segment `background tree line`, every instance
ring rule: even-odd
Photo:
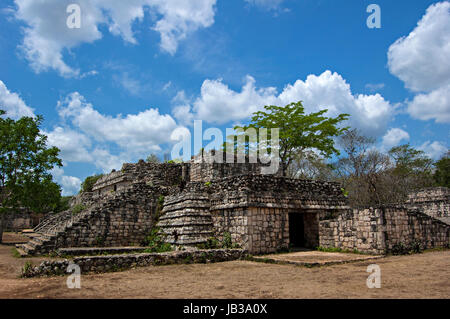
[[[334,160],[329,161],[312,151],[298,152],[288,170],[288,176],[294,178],[318,179],[338,182],[342,184],[344,191],[348,196],[350,203],[354,206],[374,206],[386,203],[397,203],[405,201],[409,193],[423,188],[437,186],[450,187],[450,152],[445,153],[439,160],[434,161],[423,152],[407,144],[394,147],[384,153],[375,147],[375,139],[363,135],[356,129],[346,130],[337,140],[337,143],[343,153]]]

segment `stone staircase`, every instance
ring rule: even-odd
[[[157,225],[166,236],[165,242],[175,245],[193,246],[206,242],[208,238],[212,237],[214,233],[212,216],[209,210],[210,206],[210,202],[208,197],[201,194],[183,194],[169,198],[164,203],[163,215],[160,217]]]
[[[83,223],[88,223],[91,217],[102,209],[107,209],[114,206],[114,202],[120,202],[129,195],[127,194],[134,191],[132,184],[127,188],[99,199],[95,204],[91,205],[77,214],[73,214],[71,210],[68,210],[57,214],[51,215],[44,219],[39,225],[34,228],[34,233],[29,234],[26,236],[30,237],[30,241],[24,244],[17,244],[16,248],[22,257],[46,254],[59,248],[57,242],[58,237],[59,237],[73,228]]]
[[[74,216],[70,210],[59,213],[48,218],[43,221],[34,229],[34,233],[27,235],[32,239],[25,244],[20,244],[15,247],[22,256],[30,256],[44,254],[57,248],[55,244],[55,239],[61,234],[79,222],[81,222],[89,218],[92,212],[98,205],[94,205]]]

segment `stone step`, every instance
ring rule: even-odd
[[[35,247],[32,246],[27,243],[28,244],[23,244],[21,248],[25,253],[31,255],[29,254],[34,254],[35,250],[36,251]]]
[[[213,222],[209,222],[207,221],[203,222],[199,221],[192,220],[194,221],[184,222],[173,222],[175,223],[168,222],[164,222],[160,221],[158,224],[159,227],[164,228],[184,227],[206,226],[214,227],[213,226]]]
[[[16,249],[19,254],[21,258],[29,256],[25,251],[21,248],[16,247]]]

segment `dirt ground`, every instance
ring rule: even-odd
[[[122,272],[101,274],[81,275],[81,289],[68,289],[66,283],[67,277],[36,278],[26,279],[18,278],[22,266],[28,259],[19,259],[12,256],[10,246],[0,245],[0,298],[186,298],[190,299],[195,298],[450,298],[450,251],[431,252],[407,256],[393,256],[375,260],[330,266],[309,268],[292,265],[284,265],[245,261],[236,261],[212,264],[198,264],[142,267]],[[368,275],[367,266],[373,262],[381,267],[381,289],[367,289],[366,282]],[[38,263],[44,258],[32,258],[34,264]]]

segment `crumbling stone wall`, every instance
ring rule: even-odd
[[[378,209],[369,208],[365,209],[351,209],[343,212],[329,211],[322,212],[319,217],[319,246],[329,248],[333,247],[347,250],[356,250],[369,253],[380,254],[385,252],[384,234],[382,227],[382,219],[381,215],[382,211]]]
[[[424,189],[420,191],[410,194],[406,203],[407,207],[414,209],[418,209],[422,211],[426,214],[432,217],[437,218],[446,223],[450,225],[450,189],[443,187],[432,188]]]
[[[436,248],[434,247],[450,248],[450,226],[418,210],[410,210],[404,207],[388,207],[383,209],[383,223],[385,234],[385,246],[386,252],[391,252],[399,245],[403,246],[408,249],[418,245],[423,249]]]
[[[63,232],[59,234],[54,242],[55,247],[89,247],[93,246],[102,247],[134,245],[139,245],[151,229],[154,223],[154,218],[158,205],[158,198],[160,190],[141,183],[135,183],[132,187],[101,204],[88,210],[84,218],[73,224]]]
[[[414,211],[402,206],[391,206],[390,207],[359,209],[354,209],[341,213],[328,213],[321,214],[319,226],[320,240],[320,246],[325,247],[334,247],[351,250],[355,249],[362,252],[382,254],[391,252],[400,245],[408,249],[418,244],[423,249],[439,247],[446,248],[450,247],[450,226],[420,211]]]
[[[18,231],[20,230],[33,228],[33,218],[31,213],[29,212],[24,211],[22,212],[18,212],[10,213],[6,214],[5,218],[5,222],[4,231]]]
[[[168,187],[172,187],[182,184],[183,168],[186,164],[170,163],[150,163],[140,160],[139,162],[134,164],[128,163],[123,164],[121,171],[114,171],[100,178],[93,187],[93,195],[94,197],[113,192],[119,191],[125,189],[134,182],[144,182],[151,186]]]
[[[238,247],[244,247],[248,248],[249,246],[250,239],[248,227],[249,223],[248,221],[249,217],[249,210],[244,207],[238,207],[230,209],[213,210],[211,213],[214,230],[214,236],[222,241],[226,232],[230,233],[232,242],[240,246]]]

